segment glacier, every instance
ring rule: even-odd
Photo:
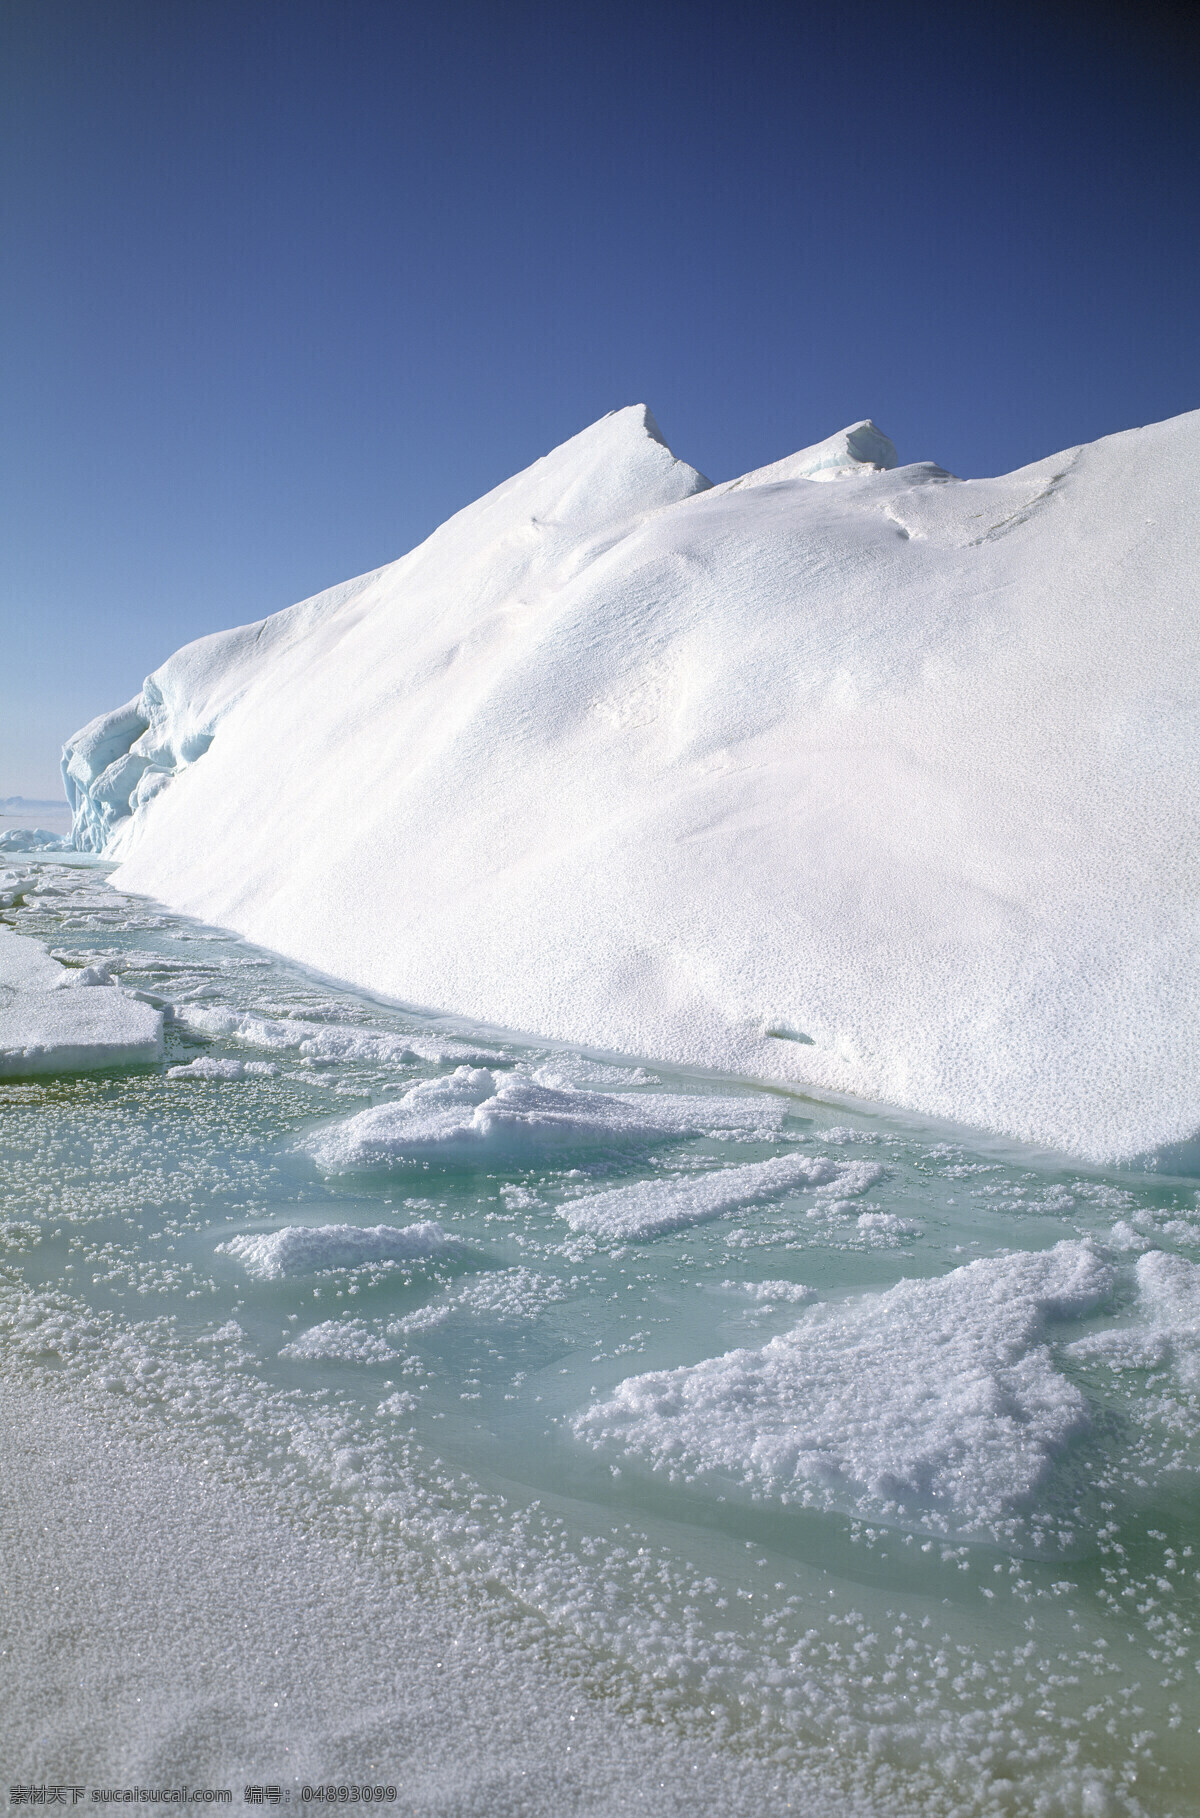
[[[892,443],[869,421],[738,479],[714,486],[669,450],[647,408],[615,411],[450,519],[407,556],[258,622],[188,644],[148,677],[138,697],[74,734],[62,760],[77,846],[120,862],[114,881],[384,997],[561,1042],[891,1105],[1105,1163],[1155,1157],[1200,1130],[1200,956],[1196,920],[1200,760],[1195,563],[1200,502],[1200,412],[1076,447],[997,479],[960,480],[930,461],[901,466]]]

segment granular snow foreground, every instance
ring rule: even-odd
[[[1200,528],[1200,412],[1074,449],[997,480],[960,481],[930,463],[898,467],[891,444],[869,423],[737,481],[715,487],[669,452],[644,406],[608,416],[453,518],[403,559],[258,623],[185,646],[148,679],[139,698],[74,735],[63,757],[78,844],[122,860],[117,881],[380,994],[564,1041],[870,1098],[1113,1162],[1189,1141],[1200,1128],[1200,951],[1195,924],[1200,766],[1195,556]]]

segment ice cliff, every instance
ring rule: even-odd
[[[674,457],[642,406],[615,412],[461,512],[403,559],[253,625],[189,644],[149,677],[137,699],[76,733],[63,754],[77,844],[121,860],[118,881],[383,995],[570,1042],[860,1095],[1111,1162],[1186,1142],[1200,1130],[1200,954],[1198,902],[1200,412],[1071,450],[999,479],[960,481],[933,464],[898,466],[892,444],[869,422],[720,487]]]

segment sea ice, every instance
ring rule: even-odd
[[[759,1137],[773,1133],[782,1121],[785,1107],[769,1097],[716,1099],[678,1095],[600,1093],[548,1086],[524,1072],[496,1073],[484,1068],[460,1066],[451,1074],[418,1082],[396,1101],[374,1106],[317,1133],[306,1145],[324,1172],[333,1173],[378,1169],[422,1160],[479,1161],[500,1155],[531,1155],[588,1147],[618,1150],[693,1133]]]
[[[0,1077],[85,1071],[109,1066],[153,1062],[163,1058],[162,1013],[121,990],[106,977],[83,978],[55,961],[35,942],[0,923]],[[107,986],[87,990],[78,986]]]
[[[0,853],[31,852],[41,852],[66,849],[72,845],[70,840],[44,829],[10,828],[0,833]]]
[[[394,1322],[388,1331],[398,1336],[428,1330],[444,1324],[456,1314],[519,1322],[536,1320],[548,1307],[568,1298],[569,1289],[559,1280],[519,1266],[505,1270],[487,1273]]]
[[[869,422],[717,488],[669,452],[645,407],[615,412],[457,514],[401,560],[259,622],[187,645],[147,679],[139,697],[71,738],[63,761],[78,843],[122,861],[116,880],[390,998],[581,1046],[861,1096],[1109,1162],[1190,1140],[1200,1128],[1200,955],[1193,908],[1200,892],[1200,619],[1193,609],[1200,524],[1200,412],[1113,436],[994,479],[960,481],[933,464],[898,465],[889,440]]]
[[[1127,1323],[1081,1338],[1068,1348],[1071,1356],[1100,1359],[1114,1369],[1169,1369],[1186,1389],[1200,1389],[1200,1266],[1168,1252],[1152,1250],[1138,1258],[1136,1269],[1137,1296],[1136,1317]]]
[[[792,1154],[765,1161],[679,1178],[655,1178],[563,1203],[559,1209],[573,1229],[618,1240],[643,1239],[675,1231],[810,1187],[844,1181],[854,1172],[855,1164],[840,1164],[823,1158]]]
[[[1088,1423],[1085,1397],[1054,1366],[1045,1341],[1046,1321],[1091,1312],[1112,1286],[1112,1271],[1089,1244],[1063,1241],[1052,1250],[977,1261],[932,1280],[905,1279],[886,1292],[811,1308],[793,1329],[759,1349],[742,1349],[687,1367],[630,1377],[608,1398],[575,1417],[574,1432],[591,1445],[635,1457],[688,1482],[712,1473],[752,1495],[951,1532],[989,1534],[1030,1503],[1059,1451]]]
[[[175,1080],[208,1079],[238,1080],[249,1077],[275,1077],[279,1070],[275,1063],[250,1061],[244,1062],[233,1059],[202,1056],[189,1063],[177,1065],[168,1069],[167,1078]]]
[[[217,1251],[237,1258],[251,1276],[270,1281],[296,1278],[325,1270],[355,1268],[365,1263],[424,1259],[452,1254],[461,1247],[435,1221],[424,1221],[401,1227],[385,1225],[362,1227],[346,1224],[315,1226],[289,1226],[269,1232],[241,1234],[217,1246]]]

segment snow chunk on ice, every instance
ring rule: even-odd
[[[337,1360],[360,1363],[389,1362],[401,1355],[363,1321],[358,1319],[332,1319],[311,1328],[281,1348],[279,1356],[304,1360]]]
[[[1052,1250],[977,1261],[935,1280],[904,1280],[886,1292],[812,1309],[793,1330],[758,1349],[740,1349],[692,1367],[635,1376],[573,1422],[578,1436],[596,1447],[621,1449],[689,1481],[711,1472],[755,1495],[953,1531],[990,1532],[1032,1500],[1060,1449],[1087,1423],[1082,1393],[1054,1368],[1044,1337],[1045,1321],[1092,1311],[1111,1287],[1112,1271],[1090,1244],[1063,1241]]]
[[[730,1281],[721,1284],[725,1288],[739,1290],[769,1309],[778,1304],[803,1304],[813,1301],[816,1297],[815,1290],[806,1285],[785,1280],[773,1279],[754,1283],[746,1282],[739,1283]]]
[[[904,1237],[921,1235],[924,1228],[915,1222],[890,1212],[875,1211],[861,1213],[856,1220],[858,1232],[867,1237],[898,1241]]]
[[[345,1224],[318,1226],[287,1226],[271,1232],[239,1235],[217,1246],[217,1251],[239,1259],[248,1273],[262,1280],[277,1281],[331,1269],[346,1269],[372,1262],[417,1260],[451,1254],[461,1246],[434,1221],[424,1221],[404,1227],[387,1226],[361,1227]]]
[[[1138,1294],[1137,1311],[1140,1316],[1131,1323],[1081,1338],[1069,1347],[1069,1355],[1085,1359],[1098,1358],[1114,1369],[1171,1369],[1185,1388],[1200,1388],[1200,1266],[1174,1254],[1152,1250],[1138,1259],[1136,1270]]]
[[[279,1069],[274,1063],[254,1061],[243,1062],[234,1059],[203,1056],[189,1063],[168,1068],[167,1078],[175,1080],[206,1079],[238,1080],[249,1077],[273,1077],[278,1075]]]
[[[33,941],[0,923],[0,1077],[84,1071],[119,1065],[154,1062],[163,1058],[162,1013],[114,986],[110,978],[77,979]],[[80,983],[108,985],[109,989],[64,989]]]
[[[649,1238],[708,1221],[805,1187],[828,1185],[851,1172],[849,1168],[826,1159],[794,1154],[714,1172],[671,1179],[656,1178],[563,1203],[559,1209],[573,1229],[620,1240]]]
[[[451,1074],[417,1083],[397,1101],[375,1106],[317,1134],[306,1146],[323,1170],[330,1173],[369,1170],[428,1158],[463,1161],[586,1147],[620,1149],[687,1134],[758,1136],[775,1132],[783,1120],[784,1108],[776,1100],[691,1098],[681,1095],[602,1093],[546,1086],[520,1070],[505,1074],[462,1065]]]

